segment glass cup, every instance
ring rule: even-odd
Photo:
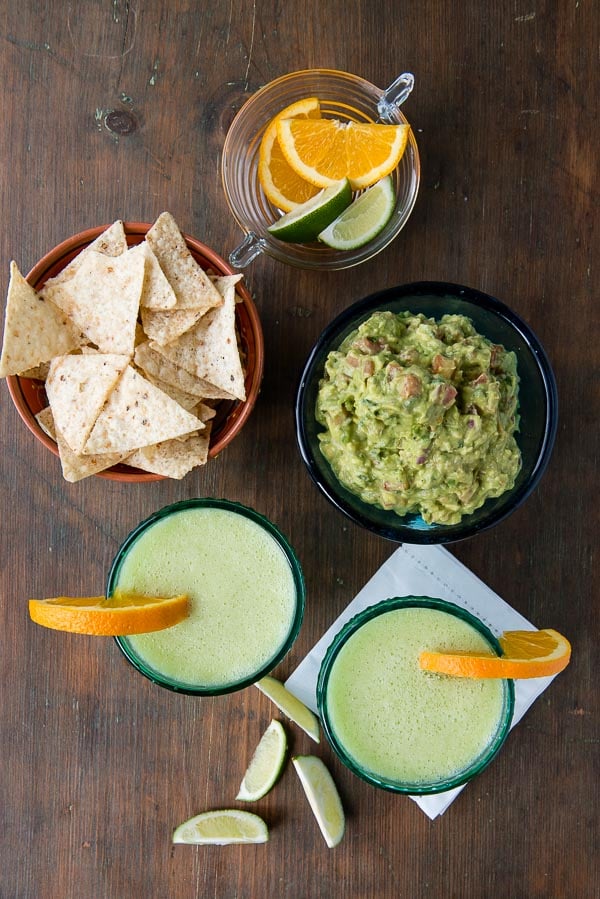
[[[443,600],[423,597],[398,597],[385,600],[367,608],[349,621],[334,638],[321,664],[317,687],[317,702],[325,733],[338,757],[352,772],[369,783],[392,792],[417,795],[440,793],[466,783],[483,770],[498,753],[509,732],[514,710],[514,685],[512,680],[471,682],[423,671],[415,686],[414,673],[404,674],[400,660],[402,632],[398,623],[392,631],[392,618],[387,620],[384,629],[393,635],[363,631],[369,638],[368,650],[355,641],[361,654],[357,659],[348,654],[342,664],[340,654],[360,631],[376,619],[402,610],[423,609],[442,612],[467,625],[466,634],[474,630],[491,652],[501,654],[500,645],[490,630],[476,617],[460,607]],[[374,683],[367,690],[367,711],[361,718],[360,689],[371,677]],[[438,766],[438,773],[415,776],[412,758],[418,758],[421,768]],[[380,745],[395,747],[393,755],[404,759],[402,764],[384,753],[382,758]],[[386,693],[386,687],[410,696],[410,701],[404,702]],[[402,765],[413,768],[412,777],[399,772]],[[342,678],[342,693],[335,685]],[[455,691],[466,690],[461,698]],[[434,625],[437,640],[439,625]],[[476,716],[482,717],[479,729]],[[431,753],[425,764],[421,760]],[[353,730],[360,735],[357,742]],[[344,721],[346,709],[349,717]]]
[[[181,501],[164,507],[140,523],[126,538],[113,561],[107,580],[106,595],[110,596],[119,588],[149,595],[175,595],[188,592],[193,607],[190,616],[178,625],[150,634],[117,637],[115,641],[129,662],[150,681],[174,691],[194,695],[217,695],[237,691],[256,682],[274,668],[289,651],[300,631],[305,605],[305,586],[301,566],[290,544],[276,526],[257,511],[238,503],[222,499],[202,498]],[[216,672],[206,676],[208,668]]]
[[[222,177],[225,194],[232,213],[247,237],[229,256],[230,265],[241,269],[263,252],[279,261],[304,269],[327,270],[345,269],[365,261],[381,251],[396,237],[407,221],[416,200],[420,178],[420,163],[416,141],[412,129],[402,159],[393,173],[396,201],[392,216],[382,231],[367,244],[354,250],[340,251],[322,245],[285,243],[272,236],[267,229],[280,215],[280,211],[273,206],[262,191],[258,176],[259,149],[262,137],[270,121],[287,106],[299,100],[313,96],[320,98],[321,116],[346,121],[406,124],[407,120],[399,109],[412,90],[415,78],[409,72],[401,75],[384,91],[358,76],[330,69],[311,69],[288,74],[269,83],[250,98],[236,115],[226,137],[222,154]]]

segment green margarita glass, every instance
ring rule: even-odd
[[[273,523],[251,508],[227,500],[202,498],[183,501],[164,507],[139,524],[125,540],[111,565],[106,592],[110,597],[117,588],[152,595],[189,594],[192,609],[188,618],[176,625],[157,632],[115,638],[120,649],[132,665],[147,678],[165,688],[192,695],[216,695],[237,691],[259,680],[283,659],[298,635],[304,614],[305,586],[300,564],[288,541]]]
[[[317,685],[318,706],[325,733],[337,755],[351,771],[373,785],[394,792],[409,794],[439,793],[462,785],[483,770],[499,751],[509,731],[514,709],[514,686],[511,680],[454,678],[420,670],[418,657],[422,650],[502,653],[497,640],[481,621],[462,608],[443,600],[421,597],[388,598],[364,610],[349,621],[335,637],[322,662]]]

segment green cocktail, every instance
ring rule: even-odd
[[[409,597],[388,600],[366,609],[347,624],[329,647],[321,668],[318,685],[319,708],[325,730],[336,752],[351,770],[368,781],[389,790],[413,794],[441,792],[464,783],[485,767],[498,751],[509,730],[514,704],[514,691],[512,681],[456,678],[433,674],[419,669],[419,653],[425,649],[500,652],[496,639],[480,621],[459,607],[441,600]]]
[[[117,588],[155,595],[189,594],[192,603],[189,618],[171,628],[152,633],[116,638],[121,650],[139,671],[160,685],[185,693],[212,694],[231,692],[256,681],[274,667],[288,651],[298,633],[304,610],[304,583],[300,566],[291,547],[273,524],[253,510],[226,500],[199,499],[180,502],[161,510],[138,526],[122,545],[109,574],[107,596]]]

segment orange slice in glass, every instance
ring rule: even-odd
[[[363,189],[377,182],[396,168],[405,150],[408,140],[409,128],[407,124],[391,125],[372,123],[341,122],[334,119],[308,119],[286,118],[282,116],[277,121],[277,137],[284,156],[291,168],[302,178],[320,188],[326,187],[344,178],[348,178],[353,189]]]
[[[29,614],[33,621],[46,627],[58,630],[91,635],[116,636],[150,632],[164,629],[180,622],[189,615],[189,598],[185,594],[172,597],[157,597],[118,591],[111,597],[64,597],[29,600]]]
[[[280,118],[309,118],[314,119],[320,117],[320,106],[318,98],[308,98],[295,102],[284,109],[268,125],[262,139],[259,151],[258,176],[265,195],[280,210],[288,212],[317,194],[319,189],[298,175],[289,165],[281,149],[277,136],[277,123]]]
[[[425,651],[420,654],[419,661],[420,667],[425,670],[457,677],[480,678],[504,678],[517,679],[550,676],[557,674],[568,665],[571,654],[571,647],[569,641],[556,631],[551,629],[535,631],[515,631],[505,632],[499,639],[503,652],[503,656],[473,654],[466,652],[449,653]]]

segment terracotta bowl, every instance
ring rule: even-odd
[[[264,342],[260,320],[254,302],[242,282],[235,287],[242,300],[236,304],[236,320],[245,361],[246,374],[245,379],[246,401],[220,401],[210,437],[209,458],[214,458],[229,445],[242,429],[253,409],[260,389],[264,362]],[[33,435],[48,449],[58,457],[58,446],[39,426],[34,416],[47,405],[43,381],[11,375],[6,379],[11,397],[20,416]],[[49,278],[58,274],[82,250],[100,235],[107,226],[100,226],[83,231],[62,242],[44,256],[27,274],[27,281],[38,291]],[[234,270],[213,250],[194,238],[184,234],[187,245],[195,260],[205,269],[220,275],[234,274]],[[96,476],[123,482],[147,482],[165,479],[161,475],[146,472],[119,463]],[[142,242],[151,225],[150,223],[123,222],[128,245],[133,246]]]

